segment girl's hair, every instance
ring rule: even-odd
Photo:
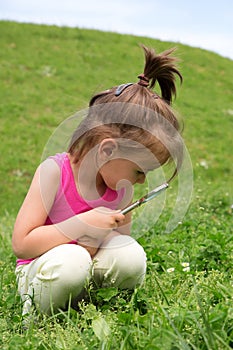
[[[182,83],[182,76],[176,65],[177,59],[171,55],[175,49],[167,50],[160,54],[156,54],[154,50],[146,47],[142,45],[145,56],[145,64],[143,73],[138,76],[139,80],[137,83],[129,83],[120,85],[101,92],[92,97],[89,104],[88,115],[78,127],[74,133],[71,140],[68,151],[74,156],[74,161],[77,162],[84,157],[87,152],[106,138],[118,138],[132,140],[154,151],[156,148],[156,155],[162,165],[171,159],[176,160],[176,170],[174,175],[181,164],[183,152],[182,141],[179,134],[180,128],[179,122],[171,106],[172,100],[176,93],[176,75]],[[156,85],[158,83],[161,93],[158,93],[153,90]]]

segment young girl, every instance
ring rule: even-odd
[[[130,236],[131,214],[122,215],[121,211],[132,199],[132,188],[135,183],[144,184],[147,172],[159,167],[171,159],[175,160],[178,169],[182,161],[182,144],[179,134],[179,123],[171,107],[172,97],[176,94],[175,80],[176,74],[182,81],[182,77],[176,66],[176,59],[170,55],[174,50],[169,50],[159,55],[152,50],[143,46],[145,57],[144,73],[138,76],[139,82],[124,84],[99,93],[91,99],[87,116],[77,128],[72,137],[68,151],[48,158],[37,169],[26,197],[16,219],[12,242],[17,261],[16,273],[19,292],[23,302],[23,314],[28,313],[33,302],[40,311],[48,314],[67,309],[70,302],[73,307],[83,298],[88,281],[93,280],[98,287],[117,287],[127,289],[133,289],[143,281],[146,271],[146,255],[142,247]],[[160,85],[161,97],[152,90],[156,82]]]

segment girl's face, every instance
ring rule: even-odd
[[[146,147],[144,151],[136,151],[125,153],[113,149],[109,149],[105,147],[105,160],[102,166],[100,166],[97,176],[97,187],[105,185],[110,188],[115,190],[120,186],[120,182],[125,181],[131,184],[132,186],[136,184],[143,184],[146,178],[146,174],[150,171],[158,167],[158,162],[150,151],[146,149]]]
[[[115,190],[117,187],[117,185],[120,181],[125,180],[129,182],[133,185],[137,183],[142,184],[144,183],[146,177],[146,173],[138,165],[131,161],[127,159],[120,159],[116,159],[110,160],[103,165],[99,171],[99,175],[106,186],[110,188]]]

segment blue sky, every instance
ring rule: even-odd
[[[82,0],[0,0],[0,19],[5,19],[28,22],[73,26],[84,28],[97,29],[150,37],[168,41],[173,41],[182,43],[216,52],[223,56],[233,59],[233,0],[227,0],[216,1],[212,0],[197,0],[193,1],[181,0]]]

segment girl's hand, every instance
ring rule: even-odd
[[[117,228],[119,224],[124,221],[124,215],[118,211],[114,211],[108,208],[103,207],[99,207],[84,213],[78,215],[80,220],[86,225],[87,230],[86,234],[78,239],[78,244],[83,247],[89,252],[92,258],[97,252],[99,247],[107,236],[112,232],[112,230]]]
[[[108,208],[104,207],[99,207],[89,211],[79,214],[78,215],[79,220],[85,224],[89,233],[90,233],[91,237],[95,238],[100,237],[105,238],[107,234],[109,234],[112,230],[117,228],[120,223],[121,225],[124,221],[125,217],[120,211],[121,210],[112,210]]]
[[[118,225],[124,223],[125,215],[121,214],[120,210],[112,210],[108,208],[103,207],[99,207],[77,215],[78,220],[80,224],[79,227],[84,234],[79,234],[78,242],[86,241],[90,238],[93,243],[94,248],[99,246],[108,234],[112,232],[112,230],[117,229]]]

